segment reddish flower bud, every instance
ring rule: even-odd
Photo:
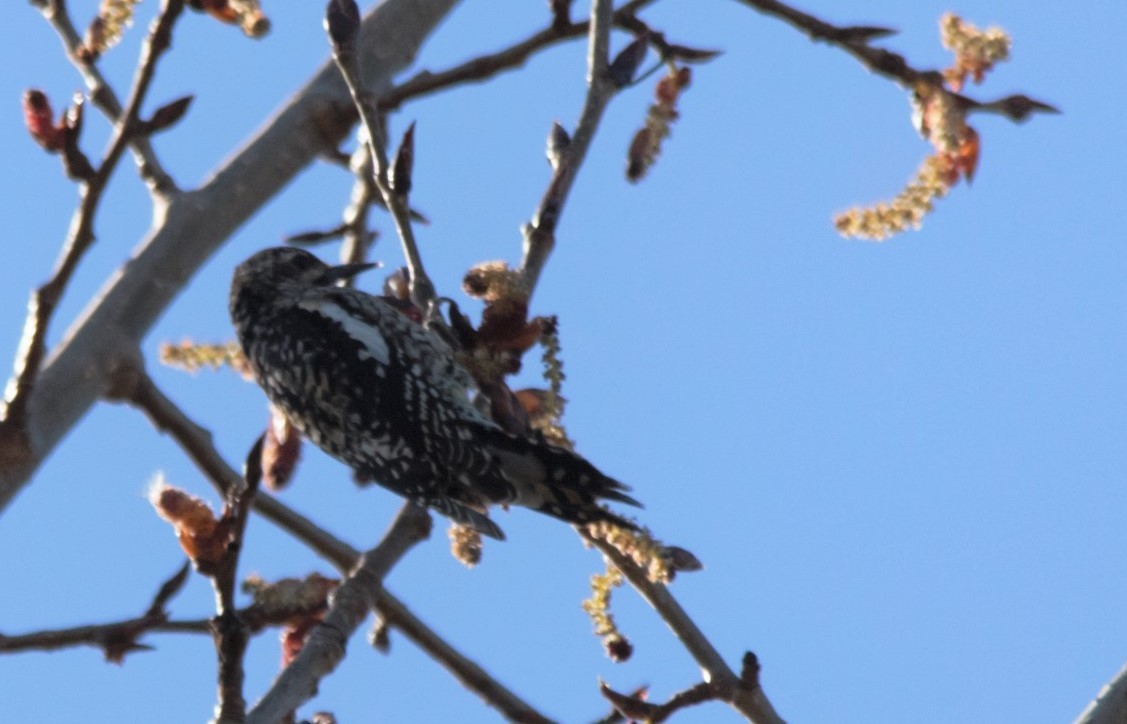
[[[301,438],[284,414],[272,407],[270,423],[267,428],[261,458],[264,485],[274,491],[279,491],[288,485],[300,458],[301,448]]]
[[[33,139],[46,150],[50,152],[56,152],[62,149],[65,143],[65,129],[63,123],[55,124],[53,120],[53,112],[48,97],[42,92],[35,89],[30,89],[24,92],[22,101],[25,123]]]

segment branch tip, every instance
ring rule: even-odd
[[[328,0],[324,22],[324,27],[328,34],[335,53],[350,50],[355,44],[360,29],[360,12],[356,0]]]

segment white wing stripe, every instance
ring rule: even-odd
[[[303,300],[298,306],[323,316],[337,323],[343,330],[347,334],[361,343],[370,357],[385,365],[390,365],[391,361],[388,343],[378,328],[351,314],[332,301],[324,300]]]

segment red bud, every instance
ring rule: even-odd
[[[26,126],[33,139],[46,150],[50,152],[57,152],[63,148],[65,141],[65,132],[62,124],[55,124],[53,120],[53,112],[48,97],[42,92],[35,89],[29,89],[24,93],[22,102]]]

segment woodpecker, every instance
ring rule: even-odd
[[[487,516],[488,505],[520,505],[574,524],[605,520],[633,530],[636,526],[600,505],[601,498],[639,506],[626,492],[629,488],[604,474],[579,455],[539,439],[507,433],[472,403],[473,378],[457,361],[450,345],[432,330],[406,316],[385,299],[336,284],[374,266],[370,264],[327,265],[305,250],[281,246],[257,252],[234,270],[228,308],[240,343],[257,381],[269,399],[308,440],[350,467],[360,484],[373,482],[493,538],[505,539],[501,529]]]

